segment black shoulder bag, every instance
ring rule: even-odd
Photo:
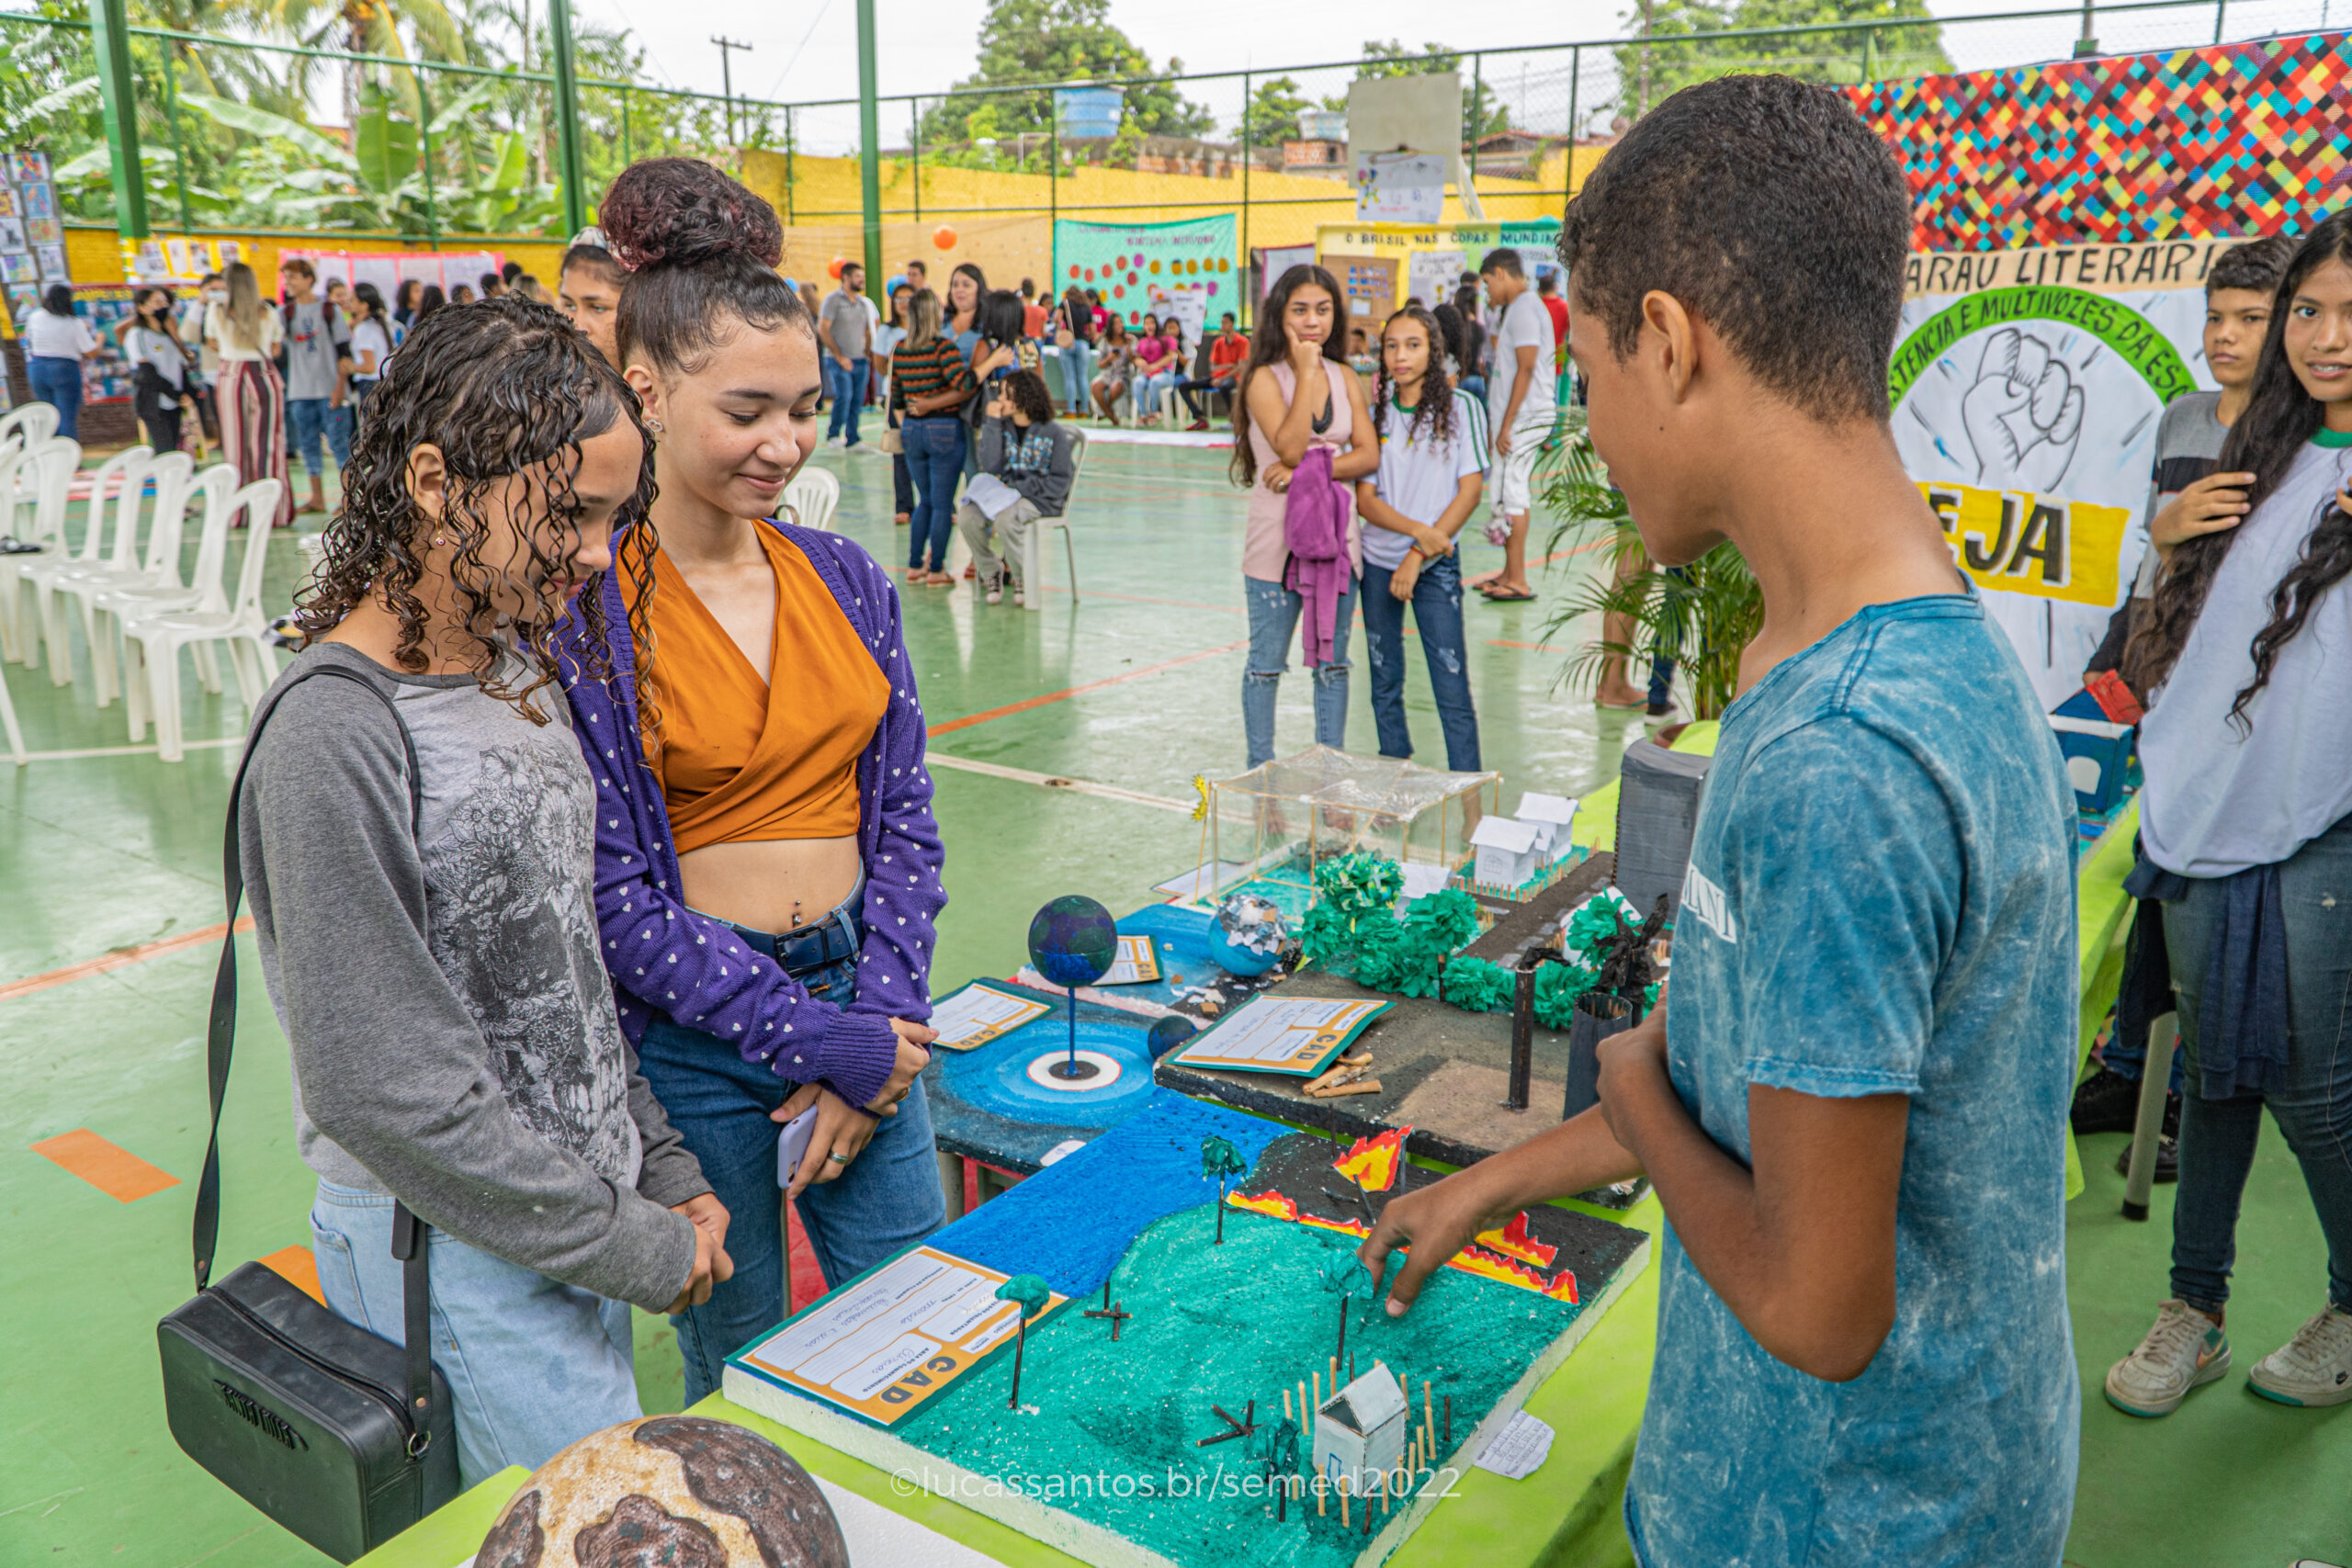
[[[209,1282],[219,1227],[219,1122],[232,1062],[238,996],[234,930],[224,941],[210,1008],[208,1044],[211,1134],[197,1194],[193,1236],[196,1295],[159,1323],[158,1333],[167,1418],[174,1438],[191,1458],[277,1523],[338,1562],[351,1562],[455,1497],[459,1490],[454,1417],[447,1382],[431,1364],[426,1228],[401,1204],[394,1208],[392,1251],[404,1263],[404,1348],[345,1321],[261,1263],[246,1263],[215,1285]],[[228,914],[232,927],[243,895],[237,803],[266,714],[254,728],[230,798],[223,861]],[[350,680],[382,701],[401,730],[414,830],[421,818],[418,762],[413,738],[383,690],[355,671],[322,663],[304,674]]]

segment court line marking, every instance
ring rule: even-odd
[[[170,937],[121,949],[57,969],[0,985],[0,1002],[61,986],[85,977],[136,964],[149,959],[220,941],[230,932],[229,924],[221,922]],[[239,933],[253,930],[251,915],[241,917],[234,924]]]
[[[297,1244],[290,1245],[257,1260],[322,1305],[327,1305],[320,1284],[315,1255],[311,1247]]]
[[[35,751],[27,753],[27,761],[33,762],[158,754],[159,747],[153,744]],[[217,750],[243,747],[245,738],[240,735],[236,737],[187,740],[183,743],[185,750]]]
[[[1090,781],[1045,773],[933,751],[926,758],[931,765],[1062,791],[1192,815],[1196,804]]]
[[[180,1184],[180,1179],[85,1127],[32,1144],[30,1150],[120,1202],[130,1203]]]
[[[1218,647],[1201,650],[1069,688],[1038,695],[931,726],[926,734],[933,739],[975,726],[1204,660],[1244,649],[1250,645],[1248,637]]]

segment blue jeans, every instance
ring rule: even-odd
[[[342,406],[329,408],[325,426],[325,437],[339,471],[349,465],[356,418],[356,395],[348,397]]]
[[[954,524],[956,488],[963,472],[966,450],[966,426],[953,413],[909,418],[901,425],[902,445],[918,501],[911,520],[909,569],[923,569],[928,553],[928,570],[941,572]]]
[[[1362,597],[1374,714],[1382,756],[1408,759],[1412,754],[1404,698],[1406,656],[1403,639],[1405,612],[1409,603],[1425,657],[1446,746],[1448,770],[1474,773],[1481,768],[1476,714],[1466,671],[1466,648],[1458,555],[1451,554],[1424,562],[1408,601],[1399,601],[1390,593],[1391,570],[1365,562]]]
[[[510,1464],[535,1469],[579,1438],[641,1415],[634,1372],[629,1307],[478,1250],[436,1230],[428,1232],[432,1359],[447,1379],[453,1401],[462,1485],[470,1488]],[[397,1344],[404,1343],[403,1269],[390,1252],[394,1199],[321,1180],[310,1219],[322,1292],[337,1315]]]
[[[779,1127],[769,1116],[797,1087],[766,1065],[746,1062],[730,1042],[657,1018],[638,1046],[641,1071],[730,1216],[727,1246],[736,1271],[716,1287],[708,1303],[673,1317],[684,1362],[687,1404],[718,1391],[726,1358],[782,1321],[788,1312],[782,1191],[775,1179]],[[927,1099],[920,1077],[894,1116],[883,1116],[872,1140],[838,1179],[808,1188],[797,1201],[800,1216],[827,1283],[835,1287],[940,1228],[945,1217]],[[855,955],[863,924],[852,917],[845,941],[830,923],[786,938],[786,967],[814,994],[841,1006],[855,999]],[[804,970],[792,953],[822,942],[831,960]],[[737,927],[746,939],[772,955],[779,938]]]
[[[2312,840],[2278,868],[2287,946],[2288,1089],[2268,1100],[2269,1109],[2298,1160],[2328,1246],[2328,1295],[2334,1306],[2352,1312],[2352,819]],[[2211,1101],[2195,1094],[2197,1027],[2209,956],[2225,896],[2219,881],[2197,881],[2187,898],[2165,907],[2165,934],[2178,1001],[2181,1051],[2189,1060],[2182,1111],[2171,1276],[2172,1293],[2193,1306],[2211,1311],[2227,1300],[2241,1197],[2258,1140],[2264,1100],[2255,1095]]]
[[[828,436],[844,436],[846,446],[859,445],[858,414],[865,400],[870,361],[864,358],[854,360],[846,370],[828,354],[824,359],[826,383],[833,402]]]
[[[1276,583],[1245,577],[1245,594],[1249,614],[1250,643],[1242,686],[1242,707],[1249,767],[1254,767],[1274,757],[1277,693],[1302,608],[1302,596]],[[1331,660],[1313,670],[1316,742],[1336,749],[1344,749],[1350,669],[1346,657],[1357,592],[1352,579],[1338,599]]]
[[[325,473],[324,456],[333,412],[327,398],[290,399],[287,400],[288,434],[290,454],[301,458],[308,475],[315,481],[322,481]]]
[[[60,356],[28,356],[28,380],[34,398],[56,407],[59,412],[58,436],[78,439],[78,413],[83,399],[83,383],[80,361]]]
[[[1091,412],[1090,388],[1092,376],[1094,358],[1091,344],[1075,340],[1071,345],[1059,350],[1059,361],[1067,407],[1076,415]]]
[[[1180,378],[1170,369],[1137,378],[1136,411],[1138,417],[1148,417],[1159,412],[1166,393],[1174,387]]]

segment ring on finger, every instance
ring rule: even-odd
[[[840,1166],[845,1166],[851,1162],[851,1156],[836,1150],[830,1152],[827,1156],[830,1163]]]

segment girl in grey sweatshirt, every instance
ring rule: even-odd
[[[513,1463],[535,1467],[581,1436],[638,1416],[628,1306],[679,1311],[727,1276],[726,1214],[645,1084],[616,1016],[593,907],[595,786],[560,697],[551,637],[571,592],[608,565],[612,523],[650,484],[649,450],[627,385],[558,314],[517,296],[434,317],[413,333],[369,400],[320,571],[299,610],[308,646],[262,701],[236,819],[265,977],[292,1049],[298,1143],[320,1181],[311,1221],[323,1293],[339,1315],[397,1340],[402,1325],[401,1269],[389,1252],[395,1199],[429,1225],[435,1357],[452,1388],[465,1484]]]

